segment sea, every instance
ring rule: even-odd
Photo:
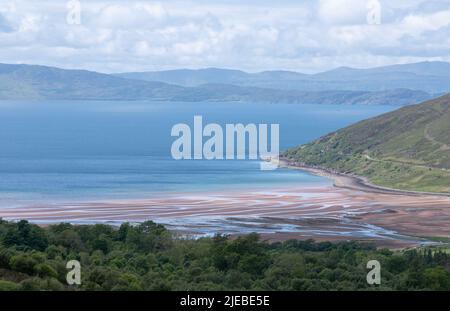
[[[167,193],[205,192],[239,189],[265,189],[271,186],[280,187],[291,185],[328,185],[332,181],[297,170],[281,169],[265,171],[260,170],[260,160],[174,160],[171,154],[171,147],[176,138],[171,135],[172,126],[179,123],[193,125],[194,116],[202,116],[204,125],[214,123],[224,126],[228,124],[279,124],[280,146],[281,150],[307,143],[328,133],[356,122],[394,110],[393,106],[340,105],[311,105],[229,102],[191,102],[109,101],[0,101],[0,207],[11,208],[37,202],[83,201],[137,198],[146,198]]]

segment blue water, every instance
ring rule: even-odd
[[[284,149],[308,142],[329,132],[353,123],[395,109],[390,106],[359,106],[220,103],[192,103],[60,101],[14,102],[2,101],[0,105],[0,204],[12,206],[19,201],[94,199],[144,197],[163,192],[200,191],[264,187],[269,185],[302,184],[324,184],[330,181],[305,173],[283,169],[272,171],[259,171],[259,161],[189,160],[176,161],[170,157],[170,148],[174,139],[170,134],[172,126],[177,123],[192,124],[194,115],[202,115],[204,124],[213,122],[224,125],[228,123],[280,123],[280,149]]]

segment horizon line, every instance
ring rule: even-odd
[[[152,73],[176,71],[195,71],[214,70],[231,71],[235,71],[247,74],[253,74],[270,73],[279,72],[292,73],[302,75],[309,75],[311,76],[320,74],[330,72],[341,69],[358,70],[368,70],[372,69],[383,68],[402,65],[411,65],[429,63],[441,63],[450,64],[450,62],[446,61],[432,60],[425,60],[425,61],[402,63],[397,63],[386,65],[370,67],[361,68],[348,66],[342,66],[334,67],[330,69],[313,73],[307,73],[299,71],[290,70],[284,69],[276,69],[257,71],[248,71],[241,69],[218,67],[213,66],[209,67],[189,68],[183,67],[171,69],[152,70],[136,71],[108,72],[99,71],[92,69],[87,69],[80,67],[76,68],[70,67],[64,67],[49,65],[42,64],[20,63],[6,63],[0,62],[0,65],[25,66],[34,66],[51,68],[55,68],[63,70],[86,71],[104,74],[109,75],[117,75],[131,73]]]

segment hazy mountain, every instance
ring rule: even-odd
[[[131,79],[150,81],[157,81],[189,87],[199,86],[205,84],[224,84],[241,85],[261,87],[278,88],[286,89],[279,82],[290,81],[297,81],[303,78],[308,78],[308,75],[287,71],[267,71],[259,73],[247,73],[243,71],[213,68],[193,70],[187,69],[149,72],[136,72],[115,74],[116,76]]]
[[[206,84],[236,84],[235,82],[247,79],[250,75],[242,71],[236,70],[210,68],[208,69],[191,70],[187,69],[173,70],[153,72],[140,72],[117,74],[115,76],[131,79],[150,81],[156,81],[190,87]]]
[[[306,91],[273,89],[249,86],[238,86],[230,84],[216,83],[203,84],[196,87],[186,87],[159,82],[127,79],[111,75],[82,70],[67,70],[44,66],[26,65],[0,65],[0,99],[62,99],[75,100],[86,99],[109,100],[150,100],[173,101],[237,101],[308,104],[379,104],[404,105],[419,102],[432,97],[427,92],[402,89],[372,92],[364,91]],[[258,74],[262,76],[278,77],[277,79],[288,78],[292,73],[280,72],[269,72]],[[203,79],[212,80],[220,76],[216,69],[203,71]],[[227,71],[228,79],[247,74],[237,71]]]
[[[220,84],[206,84],[198,87],[186,88],[184,92],[172,97],[173,100],[180,101],[212,101],[210,102],[225,101],[260,102],[302,104],[336,104],[351,105],[355,104],[374,105],[405,105],[419,102],[431,98],[430,94],[420,91],[414,91],[405,89],[401,89],[389,91],[369,92],[357,91],[332,91],[310,92],[286,90],[280,90],[251,87],[241,87],[232,85]]]
[[[31,65],[14,65],[0,64],[0,98],[5,99],[121,99],[141,99],[145,98],[166,99],[167,94],[173,94],[183,89],[182,87],[156,82],[137,81],[119,78],[114,76],[83,70],[67,70],[51,67]]]
[[[356,124],[329,134],[309,144],[288,150],[285,155],[290,158],[304,163],[368,177],[375,184],[401,189],[446,192],[450,193],[450,94],[416,105],[409,106]]]
[[[368,69],[358,69],[343,67],[317,74],[305,74],[287,71],[267,71],[259,73],[248,73],[241,71],[211,68],[198,70],[180,70],[126,73],[116,74],[120,77],[149,81],[157,81],[185,86],[197,86],[209,83],[217,83],[268,88],[308,91],[337,90],[348,90],[369,91],[390,90],[400,88],[419,90],[431,93],[441,93],[450,91],[450,63],[442,62],[422,62],[418,63],[380,67]]]

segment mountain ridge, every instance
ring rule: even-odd
[[[48,66],[0,64],[0,99],[7,100],[37,100],[41,99],[62,100],[136,100],[181,101],[191,102],[198,101],[230,101],[311,104],[367,104],[406,105],[433,97],[428,92],[405,89],[395,89],[383,91],[351,91],[345,90],[329,91],[308,91],[286,90],[218,83],[209,83],[194,87],[187,87],[156,81],[147,81],[131,79],[86,70],[64,69]],[[241,73],[238,71],[230,71],[230,76]],[[276,72],[277,75],[284,75],[284,72]]]
[[[379,91],[403,88],[424,91],[430,93],[442,93],[450,91],[450,63],[444,62],[420,62],[418,63],[402,64],[370,68],[362,68],[340,67],[320,73],[308,74],[298,72],[278,70],[250,73],[240,70],[213,68],[139,72],[119,73],[114,75],[124,78],[151,81],[157,81],[184,86],[194,87],[210,82],[209,77],[214,74],[214,83],[223,83],[244,86],[249,86],[287,90],[310,91],[337,90],[368,91]]]

